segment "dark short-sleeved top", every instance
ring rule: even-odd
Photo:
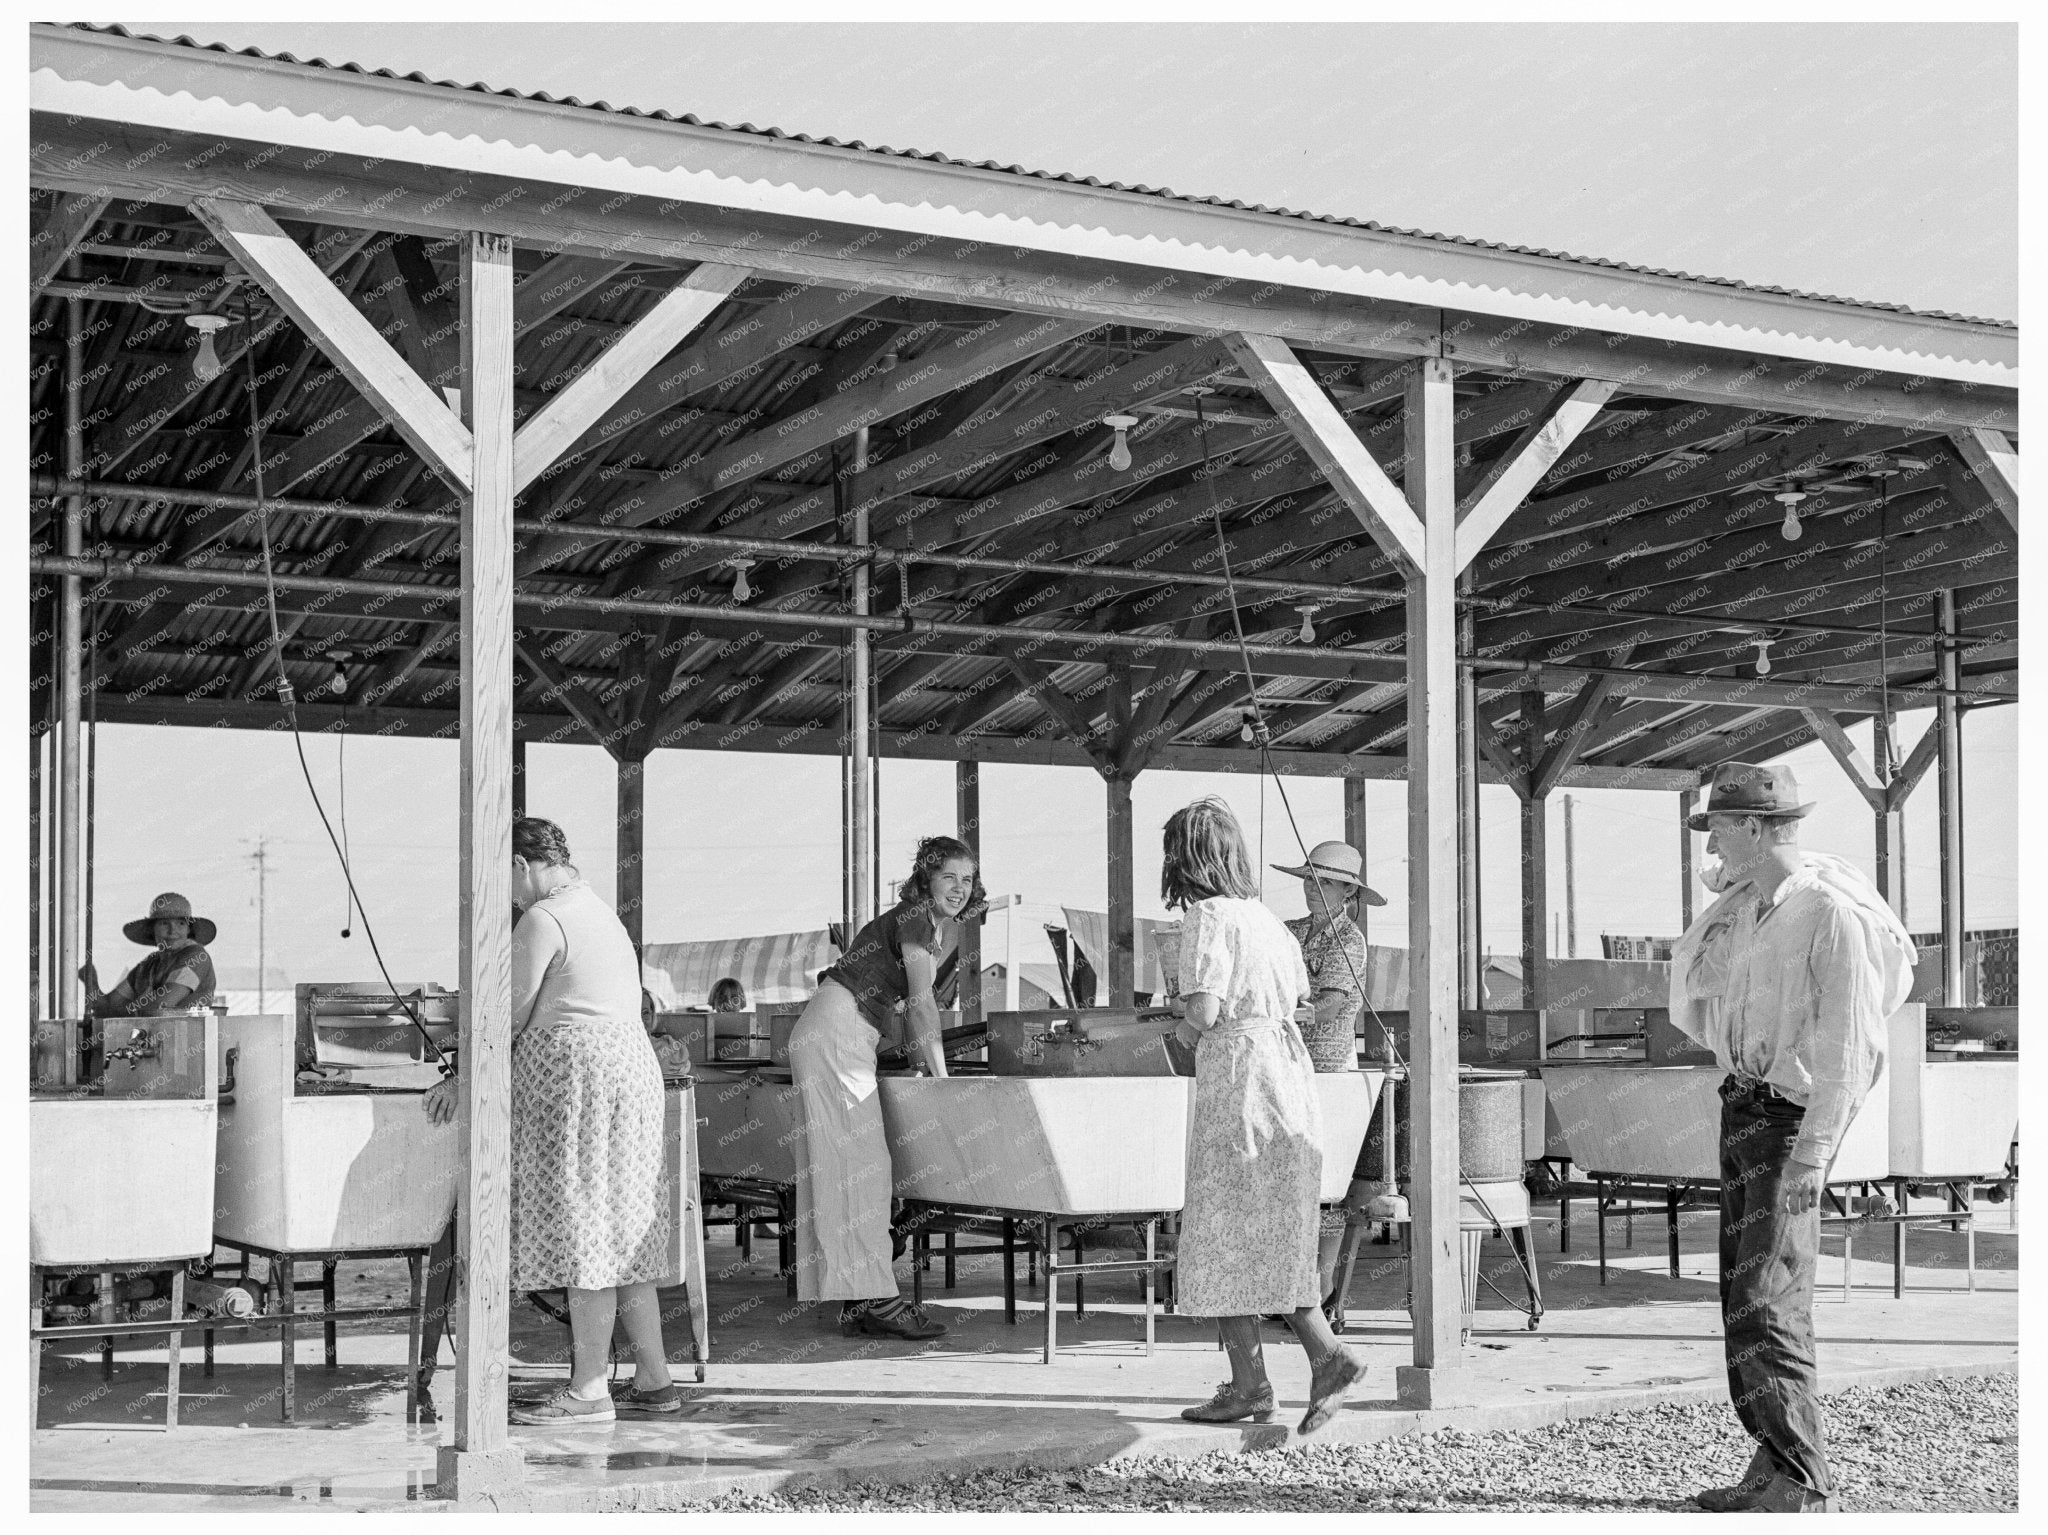
[[[943,995],[952,978],[958,952],[946,954],[940,926],[925,903],[903,901],[862,928],[824,978],[835,982],[851,993],[863,1016],[883,1034],[891,1033],[891,1014],[907,998],[909,986],[904,957],[906,947],[925,950],[934,959],[935,994]]]
[[[123,981],[129,995],[127,1006],[131,1015],[148,1015],[158,995],[171,985],[189,986],[192,994],[182,1006],[191,1007],[209,1005],[215,996],[215,974],[210,957],[204,945],[189,941],[176,947],[159,949],[147,956],[130,970]]]

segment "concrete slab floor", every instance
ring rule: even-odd
[[[1019,1324],[1004,1323],[999,1258],[960,1258],[957,1289],[943,1292],[935,1261],[926,1297],[952,1334],[926,1346],[841,1337],[827,1308],[798,1307],[773,1276],[773,1242],[758,1242],[751,1263],[722,1241],[711,1248],[713,1363],[679,1414],[564,1430],[514,1428],[532,1508],[679,1507],[729,1491],[904,1480],[1010,1465],[1092,1464],[1124,1454],[1186,1454],[1283,1446],[1305,1404],[1308,1365],[1284,1327],[1269,1327],[1266,1354],[1282,1410],[1269,1426],[1202,1427],[1177,1417],[1227,1373],[1208,1321],[1160,1315],[1155,1354],[1145,1357],[1135,1278],[1095,1281],[1079,1319],[1063,1282],[1060,1361],[1041,1365],[1039,1293],[1021,1287]],[[163,1351],[123,1350],[109,1379],[90,1350],[45,1354],[43,1402],[31,1452],[31,1501],[35,1510],[448,1510],[430,1488],[442,1426],[403,1423],[403,1336],[344,1328],[337,1370],[323,1367],[317,1331],[298,1345],[297,1423],[281,1425],[276,1341],[221,1342],[214,1378],[201,1375],[196,1335],[188,1335],[180,1430],[162,1432]],[[1468,1354],[1479,1402],[1463,1410],[1416,1413],[1393,1400],[1394,1367],[1409,1361],[1403,1266],[1393,1248],[1364,1246],[1352,1290],[1347,1339],[1370,1365],[1365,1382],[1319,1439],[1354,1443],[1439,1427],[1510,1428],[1673,1400],[1724,1396],[1711,1210],[1683,1212],[1680,1279],[1667,1275],[1662,1216],[1637,1221],[1632,1250],[1619,1221],[1610,1226],[1609,1284],[1598,1284],[1589,1211],[1578,1206],[1571,1254],[1558,1254],[1554,1218],[1539,1224],[1537,1246],[1547,1313],[1536,1332],[1485,1286]],[[1921,1228],[1908,1236],[1908,1293],[1892,1299],[1889,1235],[1867,1232],[1855,1245],[1851,1297],[1842,1299],[1840,1238],[1825,1240],[1816,1310],[1824,1380],[1830,1387],[2010,1367],[2018,1357],[2017,1239],[2002,1208],[1978,1209],[1976,1292],[1966,1291],[1961,1234]],[[542,1395],[566,1375],[566,1331],[523,1304],[514,1309],[514,1397]],[[359,1263],[342,1272],[342,1305],[400,1294],[399,1266]],[[1526,1298],[1507,1244],[1487,1242],[1484,1271],[1507,1297]],[[448,1407],[453,1377],[445,1349],[436,1394]]]

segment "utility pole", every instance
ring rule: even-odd
[[[257,901],[258,911],[258,1015],[267,1014],[267,943],[267,833],[256,837],[256,847],[248,856],[257,870],[259,890]]]
[[[1565,905],[1566,952],[1568,958],[1576,958],[1575,848],[1574,839],[1574,803],[1572,795],[1568,792],[1563,795],[1566,900]]]

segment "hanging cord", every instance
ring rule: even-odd
[[[1194,393],[1198,427],[1202,440],[1202,465],[1233,624],[1248,693],[1248,722],[1261,757],[1262,774],[1273,780],[1305,865],[1310,854],[1282,780],[1271,759],[1271,733],[1263,718],[1240,611],[1210,463],[1203,399],[1206,390]],[[1381,1029],[1387,1064],[1387,1083],[1411,1076],[1391,1034],[1373,1006],[1347,946],[1339,946],[1365,1009]],[[1496,1230],[1505,1229],[1476,1185],[1461,1169],[1459,1179]],[[1390,1189],[1395,1184],[1396,1150],[1390,1135],[1384,1148],[1386,1181]],[[1314,886],[1327,923],[1332,919],[1328,898],[1319,879]],[[1515,1249],[1515,1260],[1525,1278],[1533,1279],[1528,1261]],[[1263,778],[1261,786],[1261,863],[1263,869]],[[1533,1309],[1515,1307],[1533,1318]]]
[[[320,820],[339,859],[353,909],[362,914],[366,936],[384,982],[413,1025],[444,1077],[452,1076],[454,1067],[427,1029],[411,1000],[401,995],[384,961],[366,910],[354,886],[349,858],[328,816],[311,775],[296,715],[295,695],[287,673],[279,629],[263,470],[262,423],[254,358],[255,348],[252,339],[243,351],[251,425],[252,468],[265,579],[266,603],[274,662],[278,675],[278,695],[292,736],[302,776]],[[243,295],[243,325],[251,324],[247,294]]]
[[[345,693],[340,704],[340,728],[337,733],[338,818],[340,825],[343,862],[347,863],[350,857],[350,844],[346,808],[345,745],[348,733],[346,715],[347,703]],[[350,939],[356,910],[352,887],[347,889],[344,926],[339,935],[345,940]]]

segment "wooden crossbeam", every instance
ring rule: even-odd
[[[515,640],[515,650],[521,661],[545,682],[544,695],[558,698],[584,728],[594,743],[608,752],[612,750],[619,723],[604,704],[588,692],[582,682],[569,676],[536,644],[522,637]]]
[[[1938,430],[1818,420],[1794,432],[1758,443],[1735,446],[1648,476],[1626,476],[1607,483],[1522,503],[1503,528],[1502,554],[1524,540],[1552,541],[1585,531],[1624,516],[1634,516],[1701,497],[1728,493],[1788,474],[1809,473],[1841,460],[1888,451],[1939,436]]]
[[[1383,549],[1400,556],[1410,568],[1420,568],[1423,552],[1421,523],[1409,503],[1285,342],[1274,337],[1239,333],[1226,338],[1232,354],[1307,449],[1325,477]]]
[[[2016,532],[2019,512],[2018,453],[2004,433],[1982,428],[1973,428],[1953,434],[1949,439],[2003,516]]]
[[[79,192],[59,192],[48,214],[31,237],[29,284],[31,300],[56,277],[69,257],[95,226],[112,198]]]
[[[332,411],[321,428],[307,436],[282,455],[271,491],[279,492],[322,469],[385,425],[385,417],[373,401],[357,396],[343,402]],[[618,264],[599,264],[574,256],[555,255],[517,283],[514,292],[516,338],[560,314],[570,302],[587,294],[594,285],[621,270]],[[411,269],[405,283],[416,304],[436,287],[430,263]],[[439,371],[429,379],[436,394],[453,381],[452,375]],[[415,286],[422,281],[430,285],[423,289]]]
[[[1940,743],[1940,721],[1931,719],[1910,753],[1898,767],[1886,789],[1886,810],[1895,811],[1900,809],[1936,759]]]
[[[453,488],[468,489],[472,446],[469,431],[440,398],[260,205],[225,199],[198,199],[190,207],[224,248],[231,253],[314,340],[334,364]]]
[[[1616,680],[1609,676],[1597,676],[1587,680],[1574,699],[1552,743],[1537,758],[1533,753],[1542,746],[1540,742],[1531,742],[1533,768],[1530,783],[1530,798],[1542,798],[1555,787],[1564,773],[1579,757],[1585,742],[1612,694]]]
[[[629,390],[752,275],[747,268],[706,263],[692,270],[569,384],[550,398],[542,410],[517,431],[514,490],[523,488],[581,438]]]
[[[1032,660],[1021,644],[999,646],[1004,660],[1018,680],[1030,691],[1040,704],[1062,724],[1073,741],[1084,748],[1102,769],[1110,771],[1112,764],[1100,741],[1100,732],[1085,709],[1054,681],[1051,668]]]
[[[1581,381],[1558,390],[1534,420],[1484,476],[1462,499],[1458,512],[1457,559],[1461,570],[1471,563],[1586,426],[1599,414],[1618,387],[1614,382],[1598,379]]]

